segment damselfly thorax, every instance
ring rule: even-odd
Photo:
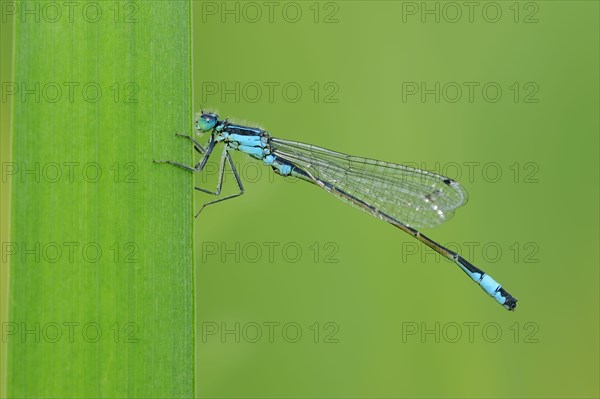
[[[217,124],[213,130],[214,138],[217,143],[221,142],[225,145],[227,150],[236,150],[249,155],[254,158],[262,161],[267,165],[271,166],[276,173],[285,176],[292,176],[304,179],[306,180],[307,175],[297,168],[290,162],[274,154],[274,148],[271,142],[271,137],[266,130],[234,124],[225,121]]]

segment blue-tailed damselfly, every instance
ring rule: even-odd
[[[466,191],[458,182],[438,174],[406,166],[348,155],[307,144],[275,138],[262,129],[238,125],[225,120],[220,120],[217,114],[203,111],[196,121],[195,128],[198,133],[211,133],[206,148],[192,136],[178,135],[189,139],[203,156],[200,162],[193,167],[172,161],[154,161],[158,163],[167,163],[194,172],[202,172],[217,143],[224,143],[221,159],[217,187],[214,192],[197,186],[196,190],[215,195],[220,195],[226,163],[230,165],[240,192],[205,203],[198,213],[206,206],[239,196],[244,193],[243,185],[229,152],[233,150],[241,151],[269,165],[279,175],[301,179],[314,184],[368,213],[389,223],[414,237],[457,265],[488,294],[507,309],[514,310],[518,301],[492,278],[458,254],[435,242],[419,232],[415,227],[434,227],[449,219],[457,208],[466,203],[468,197]]]

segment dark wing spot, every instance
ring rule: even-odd
[[[425,198],[430,202],[435,202],[440,196],[442,194],[440,190],[437,189],[432,192],[432,193],[425,195]]]

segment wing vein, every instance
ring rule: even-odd
[[[270,138],[274,156],[279,156],[298,166],[317,179],[326,182],[387,214],[409,226],[416,227],[434,227],[450,219],[456,209],[467,203],[468,197],[466,190],[457,182],[438,174],[403,165],[354,156],[299,142]]]

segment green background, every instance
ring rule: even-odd
[[[510,313],[498,306],[451,264],[420,248],[412,238],[304,183],[288,182],[238,153],[233,156],[245,181],[245,196],[207,208],[196,222],[197,395],[204,397],[599,397],[599,154],[599,7],[596,1],[495,2],[502,14],[497,23],[488,2],[476,2],[472,23],[463,3],[461,19],[451,23],[455,9],[442,2],[355,1],[351,2],[274,2],[272,19],[264,3],[194,2],[194,103],[237,121],[260,126],[278,137],[308,142],[348,153],[440,170],[459,180],[469,191],[470,201],[448,224],[423,232],[442,243],[457,243],[463,254],[502,283],[520,301],[516,312]],[[1,25],[1,81],[11,80],[11,25],[9,20]],[[9,102],[1,101],[2,161],[9,159]],[[407,96],[403,86],[423,83],[430,89],[440,82],[440,101],[436,102],[433,94]],[[8,187],[2,184],[2,241],[7,241]],[[503,90],[496,103],[482,95],[482,86],[491,83]],[[211,187],[216,180],[212,164],[196,184]],[[3,322],[7,266],[1,265]],[[232,175],[227,175],[224,192],[235,192]],[[421,10],[440,8],[440,22]],[[470,102],[465,81],[478,85]],[[463,87],[462,96],[453,103],[455,86]],[[293,341],[296,326],[303,332],[297,343]],[[197,194],[197,206],[211,198]],[[293,87],[300,87],[303,92],[295,101]],[[253,343],[258,325],[263,334]],[[296,9],[303,14],[294,22]],[[271,340],[268,325],[274,325]]]

